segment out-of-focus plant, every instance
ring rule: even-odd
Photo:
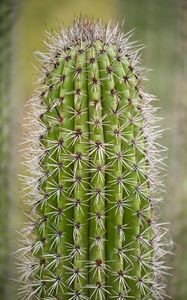
[[[9,299],[10,284],[8,284],[10,275],[10,266],[9,262],[10,258],[9,248],[10,230],[9,231],[10,214],[9,210],[12,197],[10,192],[11,184],[10,174],[11,166],[11,131],[10,124],[13,117],[11,109],[11,72],[12,68],[11,64],[12,50],[12,27],[16,15],[15,12],[16,5],[18,1],[6,0],[1,0],[0,3],[0,296],[4,299]]]
[[[178,66],[176,80],[176,87],[177,89],[174,106],[174,114],[173,121],[175,125],[172,141],[172,175],[172,195],[170,198],[173,203],[173,207],[171,215],[172,227],[172,232],[175,246],[174,255],[172,260],[173,274],[170,279],[169,284],[169,290],[173,299],[186,300],[187,298],[187,234],[186,236],[187,228],[187,83],[187,60],[186,56],[187,50],[187,1],[181,0],[176,2],[177,6],[177,22],[178,34],[175,43],[177,48]]]
[[[7,254],[8,248],[8,220],[10,199],[9,182],[9,171],[10,163],[9,159],[10,149],[9,124],[8,126],[10,115],[10,92],[9,94],[10,86],[10,22],[10,5],[11,5],[9,0],[2,0],[0,3],[0,295],[5,299],[6,288],[6,284],[5,282],[8,275],[7,272],[7,262],[8,258]]]

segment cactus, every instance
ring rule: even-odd
[[[29,222],[23,232],[23,245],[19,251],[20,257],[19,267],[21,272],[20,299],[92,299],[96,300],[111,299],[165,299],[165,282],[163,278],[167,271],[164,261],[167,251],[164,225],[157,222],[157,205],[160,199],[159,191],[162,185],[159,175],[160,170],[163,166],[163,147],[159,145],[157,140],[163,131],[159,129],[158,119],[154,114],[156,109],[150,104],[155,97],[144,92],[142,86],[145,70],[139,66],[139,50],[137,45],[129,40],[133,32],[123,34],[118,26],[104,25],[100,20],[96,21],[81,17],[75,20],[71,28],[62,30],[56,34],[48,33],[46,44],[49,50],[48,54],[38,53],[41,64],[41,75],[39,79],[38,90],[28,104],[30,109],[26,127],[26,161],[30,174],[24,177]]]

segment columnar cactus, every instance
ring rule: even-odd
[[[163,275],[168,271],[162,261],[166,253],[164,236],[166,232],[162,225],[157,223],[156,205],[159,200],[158,189],[160,189],[159,168],[163,166],[160,152],[164,148],[159,146],[156,140],[160,135],[158,120],[154,115],[155,110],[150,103],[154,97],[144,92],[141,85],[143,68],[138,67],[139,58],[137,46],[129,41],[131,33],[125,35],[116,27],[102,25],[102,21],[96,21],[85,18],[75,19],[73,26],[69,29],[64,29],[57,34],[48,34],[47,45],[49,49],[49,54],[38,53],[42,66],[39,88],[35,95],[29,102],[29,108],[32,107],[29,118],[27,136],[28,149],[25,151],[31,175],[26,178],[29,225],[24,232],[24,245],[21,250],[20,269],[22,273],[20,299],[41,299],[45,300],[86,299],[100,300],[109,299],[164,299],[164,288]]]

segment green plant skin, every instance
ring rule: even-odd
[[[148,123],[145,109],[152,110],[149,103],[151,98],[146,99],[141,87],[141,77],[136,66],[137,62],[132,50],[122,51],[117,33],[86,19],[76,20],[72,32],[67,35],[71,41],[59,49],[56,44],[56,52],[48,59],[49,69],[44,62],[45,75],[39,94],[33,100],[35,118],[31,117],[33,143],[31,147],[31,159],[35,154],[36,162],[32,170],[34,179],[36,183],[31,194],[33,211],[31,215],[34,221],[31,245],[26,253],[27,261],[32,262],[30,269],[25,270],[25,300],[29,294],[32,299],[92,299],[96,300],[109,299],[162,299],[155,286],[160,290],[155,273],[154,259],[159,246],[154,240],[158,239],[154,225],[152,189],[152,173],[150,177],[151,154],[149,149],[155,150],[155,146],[151,144],[147,129]],[[114,37],[107,42],[103,39],[109,34]],[[99,30],[105,32],[99,36]]]

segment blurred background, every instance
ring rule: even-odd
[[[45,38],[45,30],[57,27],[60,20],[66,25],[70,25],[74,17],[81,14],[91,16],[100,17],[107,22],[110,18],[113,22],[125,20],[124,27],[125,33],[135,27],[134,39],[145,45],[145,49],[142,50],[142,64],[153,70],[148,73],[149,80],[144,84],[147,91],[158,96],[157,106],[161,107],[159,114],[163,118],[162,123],[163,127],[168,129],[164,134],[162,144],[168,148],[167,167],[167,177],[163,173],[166,191],[160,213],[161,221],[170,223],[170,232],[173,242],[172,249],[174,254],[168,258],[168,264],[172,267],[171,275],[168,279],[168,294],[175,300],[187,300],[187,294],[187,58],[187,0],[52,0],[34,0],[30,1],[16,0],[0,0],[0,148],[0,266],[0,300],[16,300],[16,284],[14,271],[15,265],[15,258],[13,254],[6,255],[13,252],[15,248],[17,235],[24,217],[21,211],[20,193],[21,183],[16,174],[22,172],[23,167],[20,163],[21,159],[18,151],[23,129],[22,125],[26,110],[24,105],[31,96],[34,89],[37,76],[37,64],[32,54],[37,50],[46,50],[42,42]]]

